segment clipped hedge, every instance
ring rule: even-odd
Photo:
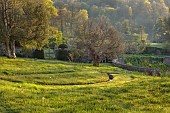
[[[59,47],[57,58],[59,60],[67,61],[71,60],[70,55],[70,51],[68,50],[68,46],[66,44],[63,44],[59,45],[58,49]]]
[[[65,44],[60,44],[58,48],[65,49],[69,47]]]
[[[70,51],[63,49],[59,49],[58,52],[57,58],[58,60],[69,61],[70,60],[69,57],[70,59],[69,55]]]
[[[170,55],[170,51],[169,53],[167,49],[166,49],[154,47],[146,47],[146,48],[143,52],[143,54],[147,54],[160,55]]]
[[[40,50],[36,49],[33,53],[33,58],[42,59],[46,58],[44,56],[44,50]]]

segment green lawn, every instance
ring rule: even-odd
[[[0,56],[0,113],[144,113],[169,113],[170,109],[170,77],[163,77],[147,76],[143,74],[136,73],[123,70],[109,65],[103,64],[99,67],[94,67],[90,64],[83,64],[71,63],[59,61],[47,60],[20,59],[8,59]],[[113,73],[114,80],[108,82],[107,72]]]
[[[161,43],[150,43],[149,47],[154,47],[159,48],[163,48],[163,44]]]

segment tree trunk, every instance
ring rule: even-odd
[[[12,16],[12,10],[13,10],[11,6],[11,1],[9,0],[1,0],[1,4],[2,6],[1,8],[2,12],[1,17],[2,15],[2,23],[6,30],[5,36],[4,39],[5,51],[5,55],[9,58],[16,58],[15,51],[15,41],[10,39],[11,37],[11,29],[14,24],[13,25],[12,21],[14,18]]]
[[[15,40],[11,41],[8,39],[10,38],[6,38],[5,43],[5,55],[9,58],[16,58],[15,49]]]
[[[93,60],[93,66],[99,66],[99,63],[101,63],[97,60]]]
[[[100,57],[98,55],[94,55],[96,56],[93,56],[93,66],[99,66],[100,62]]]
[[[95,52],[94,48],[93,48],[89,46],[89,49],[88,47],[91,57],[92,55],[93,61],[93,66],[99,66],[100,62],[100,56]]]
[[[4,46],[5,44],[5,55],[9,58],[11,58],[11,52],[10,47],[9,38],[6,38],[5,42]]]
[[[16,58],[16,54],[14,53],[16,53],[15,44],[15,40],[11,40],[13,41],[10,41],[10,44],[11,48],[10,46],[11,50],[11,58],[15,58],[14,59]]]

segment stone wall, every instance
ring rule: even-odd
[[[124,64],[113,62],[112,61],[112,65],[117,67],[131,71],[143,72],[151,76],[153,75],[160,76],[161,75],[159,71],[151,68],[146,68],[142,67],[132,66]]]

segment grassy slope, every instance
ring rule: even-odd
[[[58,61],[52,61],[36,60],[36,61],[29,59],[18,59],[14,60],[0,57],[0,112],[5,113],[97,113],[130,112],[134,113],[145,112],[161,113],[165,113],[170,111],[170,78],[164,76],[163,78],[146,76],[141,74],[129,72],[110,66],[103,65],[99,67],[93,67],[89,64],[83,64],[69,63]],[[113,81],[107,81],[108,77],[107,78],[106,72],[113,72],[115,77]]]

